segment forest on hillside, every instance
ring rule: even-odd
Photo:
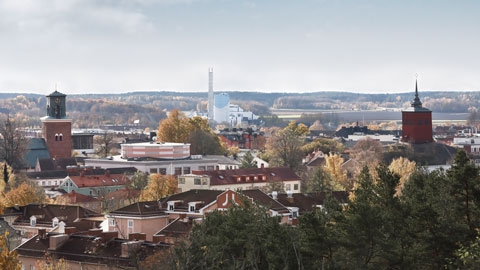
[[[207,93],[191,92],[131,92],[119,94],[91,94],[69,95],[67,99],[67,114],[74,119],[73,126],[77,128],[88,128],[115,124],[120,125],[131,124],[136,120],[140,120],[140,126],[156,128],[160,120],[166,117],[166,112],[176,108],[183,111],[206,111],[207,105]],[[236,92],[228,92],[232,103],[238,104],[260,116],[267,116],[271,114],[270,109],[327,110],[372,110],[388,108],[408,108],[414,93],[386,94],[367,94],[340,92],[289,93]],[[39,118],[45,115],[46,100],[45,96],[37,94],[27,94],[1,93],[0,98],[0,114],[9,114],[20,120],[23,126],[31,127],[40,125]],[[464,113],[478,110],[480,106],[480,92],[421,92],[421,98],[424,106],[436,112],[455,113]]]

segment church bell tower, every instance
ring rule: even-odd
[[[72,145],[71,124],[72,120],[66,116],[66,95],[56,91],[47,96],[47,116],[41,118],[42,126],[42,135],[45,140],[51,157],[54,158],[69,158],[72,154]]]

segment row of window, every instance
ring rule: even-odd
[[[286,184],[285,186],[285,190],[291,190],[291,184]],[[299,184],[294,184],[293,186],[293,190],[299,190]]]
[[[431,122],[427,119],[425,120],[416,120],[418,121],[410,120],[403,120],[403,125],[415,125],[416,122],[417,124],[418,125],[423,125],[423,122],[426,126],[427,125]]]
[[[174,175],[190,174],[191,172],[191,167],[175,167],[174,170]],[[167,168],[150,168],[150,173],[155,174],[160,173],[158,174],[165,175],[167,174]],[[199,171],[203,171],[208,170],[206,171],[211,171],[215,170],[215,166],[199,166],[198,169]]]

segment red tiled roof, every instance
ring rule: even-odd
[[[80,203],[95,202],[99,200],[90,196],[85,195],[78,193],[73,190],[71,193],[67,193],[60,196],[59,197],[63,199],[64,199],[70,203]]]
[[[122,174],[112,174],[108,175],[90,175],[68,176],[79,188],[84,187],[88,187],[109,186],[126,185],[129,181],[128,177]]]
[[[269,168],[255,168],[241,169],[229,170],[207,171],[193,171],[193,174],[202,175],[208,175],[210,178],[210,185],[225,185],[241,183],[269,182],[296,181],[301,179],[297,176],[294,171],[289,168],[285,167]],[[263,180],[263,176],[267,177]],[[255,176],[257,178],[255,181]],[[240,178],[240,181],[237,179]]]

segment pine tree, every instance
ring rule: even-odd
[[[249,150],[243,157],[242,160],[240,167],[241,168],[257,168],[257,163],[254,159],[254,157]]]

